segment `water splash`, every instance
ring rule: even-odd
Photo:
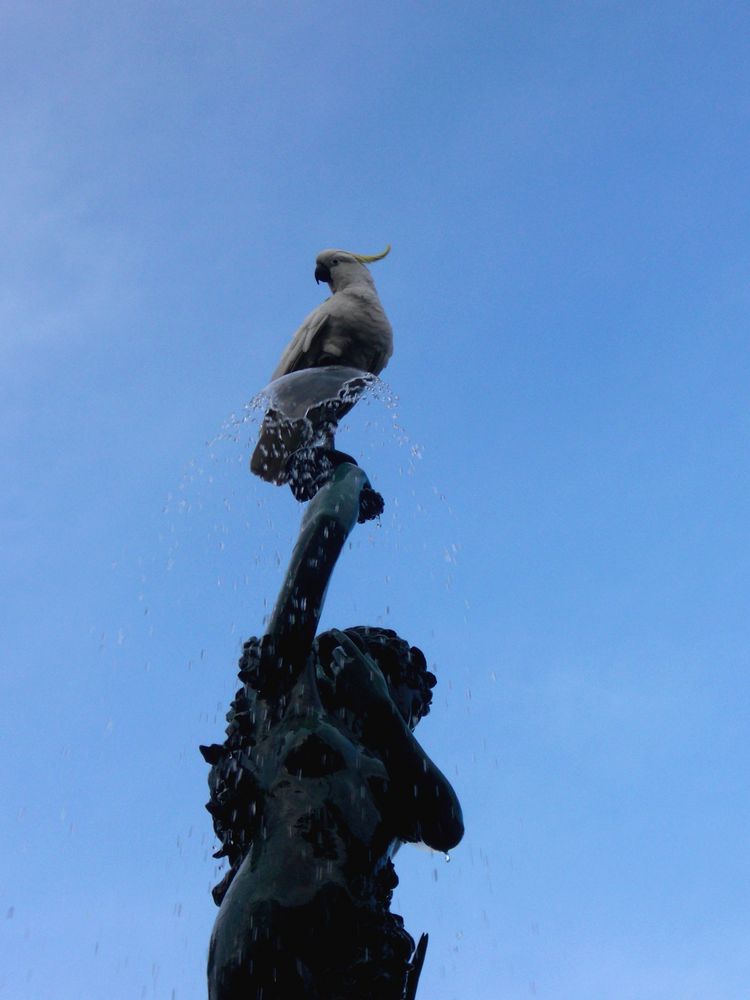
[[[408,448],[411,461],[422,459],[423,450],[421,445],[412,442],[400,422],[398,411],[399,398],[387,383],[370,373],[346,366],[329,366],[315,369],[308,369],[286,375],[272,382],[250,399],[239,412],[232,413],[223,424],[219,432],[208,444],[210,448],[221,442],[245,443],[250,448],[263,414],[271,406],[290,420],[303,419],[314,409],[328,403],[367,404],[374,402],[389,411],[392,435],[399,446]],[[365,427],[369,429],[375,421],[368,419]],[[349,427],[341,426],[341,433],[347,433]]]

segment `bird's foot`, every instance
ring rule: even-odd
[[[336,468],[345,463],[357,466],[356,460],[351,456],[338,450],[319,446],[297,450],[288,460],[287,471],[289,486],[295,498],[300,502],[306,502],[312,499],[322,487],[331,480]],[[360,495],[359,523],[364,523],[381,515],[384,509],[384,498],[368,485],[363,488]]]
[[[322,447],[302,448],[292,454],[287,463],[287,471],[289,486],[296,500],[300,502],[306,502],[313,498],[321,487],[325,485],[332,477],[335,467],[331,458],[330,450]]]
[[[313,498],[322,486],[329,482],[338,466],[345,463],[357,465],[356,460],[351,456],[340,451],[323,446],[316,446],[297,450],[288,460],[286,470],[291,491],[299,502],[305,502]]]

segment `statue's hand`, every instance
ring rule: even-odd
[[[374,659],[360,647],[352,637],[337,629],[332,629],[331,633],[338,644],[332,654],[331,671],[335,681],[337,693],[346,706],[359,713],[385,703],[393,705],[387,682]]]

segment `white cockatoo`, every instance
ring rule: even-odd
[[[306,317],[283,354],[272,376],[272,380],[298,370],[329,365],[344,365],[378,375],[386,365],[392,353],[392,329],[379,300],[371,274],[366,264],[382,259],[390,250],[390,244],[382,254],[366,256],[335,249],[322,250],[316,260],[315,279],[329,284],[332,295]]]
[[[332,294],[306,317],[288,345],[271,377],[272,382],[283,377],[306,369],[339,366],[377,375],[384,369],[392,353],[392,329],[381,304],[367,264],[384,258],[391,249],[389,244],[381,254],[361,255],[338,249],[322,250],[316,258],[315,280],[329,284]],[[265,416],[251,461],[251,470],[266,481],[280,484],[289,482],[299,499],[307,498],[307,488],[300,488],[299,494],[294,480],[299,478],[288,462],[292,455],[316,443],[321,434],[326,441],[325,451],[336,461],[332,435],[338,421],[353,405],[357,395],[353,393],[346,399],[320,400],[320,405],[311,407],[305,420],[290,420],[272,405]]]

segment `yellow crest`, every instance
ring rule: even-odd
[[[384,258],[391,251],[391,246],[389,243],[382,253],[374,255],[369,255],[351,254],[355,259],[361,263],[365,264],[374,262]]]

